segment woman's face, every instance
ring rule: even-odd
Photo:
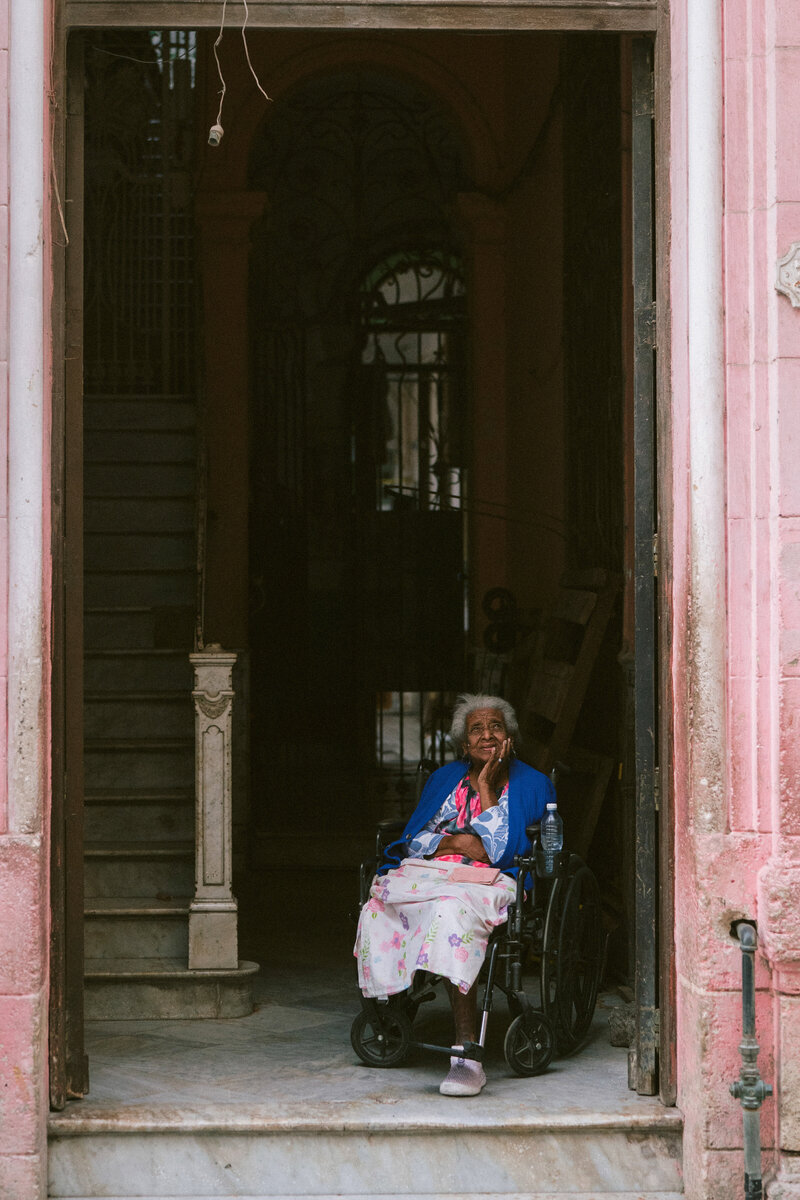
[[[469,713],[466,723],[466,751],[474,762],[485,763],[501,746],[508,735],[502,712],[495,708],[480,708]]]

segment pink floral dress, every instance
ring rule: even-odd
[[[359,987],[366,996],[381,997],[407,990],[417,969],[423,969],[448,979],[465,994],[477,979],[492,929],[507,920],[507,908],[515,893],[514,879],[486,868],[486,882],[464,882],[451,877],[466,860],[456,854],[438,859],[425,859],[448,832],[471,832],[481,837],[490,859],[496,860],[503,853],[508,830],[507,789],[502,793],[497,806],[481,814],[479,798],[463,779],[425,828],[409,844],[410,856],[397,868],[374,879],[368,900],[361,911],[354,953],[358,964]]]

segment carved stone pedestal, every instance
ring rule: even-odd
[[[195,896],[190,906],[188,967],[192,969],[236,968],[238,964],[237,903],[232,893],[232,803],[231,738],[233,696],[232,671],[237,655],[223,651],[219,646],[212,646],[190,656],[195,674],[193,697],[195,706],[196,766]]]

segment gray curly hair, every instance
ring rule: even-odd
[[[460,749],[467,743],[466,728],[469,715],[478,709],[489,708],[500,710],[509,736],[518,742],[520,735],[519,727],[515,711],[511,704],[503,698],[495,695],[466,693],[459,696],[453,711],[450,738],[454,746]]]

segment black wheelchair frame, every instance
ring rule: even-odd
[[[482,1062],[495,987],[505,994],[513,1018],[504,1037],[504,1055],[509,1068],[520,1076],[535,1076],[545,1071],[555,1053],[565,1056],[578,1050],[586,1039],[592,1022],[603,965],[604,947],[599,891],[595,876],[578,855],[563,850],[556,859],[552,873],[547,872],[538,823],[527,827],[530,850],[513,861],[517,871],[515,900],[509,905],[507,922],[492,932],[479,980],[484,986],[478,1042],[465,1044],[464,1056]],[[413,1039],[413,1021],[421,1004],[433,999],[438,978],[418,969],[408,990],[381,1001],[361,996],[361,1008],[351,1027],[351,1044],[358,1057],[370,1067],[391,1067],[403,1064],[412,1048],[452,1055],[452,1047],[431,1044]],[[384,821],[378,827],[375,858],[360,865],[360,905],[366,902],[375,870],[391,837],[402,833],[404,822]],[[527,962],[539,960],[539,1004],[535,1008],[523,988],[523,973]]]

